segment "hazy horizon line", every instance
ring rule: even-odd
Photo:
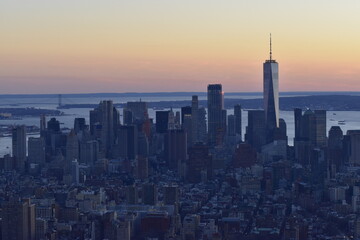
[[[166,91],[162,92],[98,92],[76,93],[28,93],[30,94],[18,93],[0,94],[1,97],[31,97],[38,96],[36,97],[47,96],[60,96],[58,95],[67,96],[74,96],[72,97],[79,96],[77,97],[86,96],[105,96],[103,95],[110,96],[145,96],[143,95],[149,96],[153,96],[159,94],[164,95],[171,94],[175,94],[178,96],[186,96],[194,94],[201,95],[206,95],[207,93],[206,91],[202,92],[192,91]],[[302,94],[310,95],[312,94],[316,95],[333,94],[337,95],[346,94],[360,94],[360,91],[281,91],[280,94],[291,94],[289,95]],[[243,95],[262,94],[262,91],[254,91],[250,92],[224,92],[224,95]]]

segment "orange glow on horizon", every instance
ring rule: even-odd
[[[360,56],[360,32],[356,30],[360,21],[360,2],[352,0],[346,2],[326,1],[296,3],[283,0],[275,0],[271,4],[258,0],[247,3],[231,0],[225,3],[221,3],[214,0],[182,3],[157,0],[153,2],[129,1],[110,1],[103,4],[93,0],[65,1],[53,3],[42,0],[35,0],[30,3],[19,3],[9,0],[3,0],[0,4],[0,29],[3,34],[0,46],[0,82],[2,86],[0,93],[42,93],[158,91],[205,91],[208,83],[213,82],[222,83],[225,92],[262,91],[262,63],[268,58],[269,48],[268,37],[271,30],[273,38],[273,56],[279,63],[280,91],[360,91],[358,81],[360,74],[360,67],[358,63]]]

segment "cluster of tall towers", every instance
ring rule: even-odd
[[[249,122],[250,128],[248,132],[249,142],[260,142],[254,144],[259,146],[266,144],[283,137],[279,136],[283,131],[280,130],[285,126],[281,126],[283,121],[279,117],[279,78],[278,63],[272,57],[272,49],[271,34],[270,37],[270,54],[269,59],[264,62],[263,67],[263,90],[264,110],[249,111]],[[208,111],[208,141],[210,145],[217,145],[224,138],[226,130],[230,135],[234,132],[241,135],[241,105],[234,106],[234,115],[227,116],[226,110],[224,108],[224,95],[221,84],[210,84],[207,89]],[[258,140],[257,138],[262,138]]]

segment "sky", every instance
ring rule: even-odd
[[[269,56],[269,33],[273,36],[273,58],[279,62],[279,77],[280,91],[360,91],[360,0],[304,0],[298,1],[278,0],[122,0],[0,0],[0,94],[39,93],[137,92],[180,91],[205,91],[209,83],[222,83],[224,92],[245,92],[262,91],[262,64]]]

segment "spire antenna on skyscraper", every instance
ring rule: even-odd
[[[270,62],[272,59],[272,41],[271,32],[270,35]]]

